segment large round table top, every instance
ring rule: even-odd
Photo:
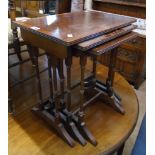
[[[115,78],[114,87],[116,91],[121,97],[123,106],[126,112],[124,116],[114,110],[113,108],[99,101],[95,103],[90,104],[85,110],[86,115],[85,116],[86,125],[97,140],[98,144],[96,147],[92,145],[88,142],[86,146],[82,146],[77,142],[75,147],[73,149],[61,139],[57,135],[44,121],[37,116],[33,114],[30,110],[28,110],[20,114],[15,118],[9,117],[9,154],[12,155],[31,155],[29,154],[36,155],[93,155],[104,154],[102,155],[108,154],[119,148],[127,139],[130,135],[134,128],[136,124],[138,116],[138,109],[139,111],[138,101],[135,93],[133,89],[123,77],[117,74],[116,74]],[[107,74],[107,72],[103,67],[99,66],[97,70],[97,75],[99,79],[104,80]]]

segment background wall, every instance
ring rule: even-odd
[[[88,10],[92,9],[92,0],[85,0],[85,9]]]

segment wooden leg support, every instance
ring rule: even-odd
[[[53,75],[51,70],[52,68],[51,60],[51,56],[47,54],[48,62],[48,68],[49,82],[49,86],[50,94],[49,103],[44,106],[44,109],[48,110],[49,109],[54,109],[55,106],[54,103],[55,105],[54,100],[53,85]]]
[[[57,85],[57,80],[56,65],[55,66],[56,59],[53,63],[52,61],[53,72],[54,88],[55,90],[53,94],[53,90],[52,81],[51,65],[51,60],[48,56],[49,73],[50,93],[50,100],[45,102],[43,102],[42,92],[41,88],[41,84],[38,65],[38,60],[35,54],[34,54],[37,49],[38,48],[32,47],[30,44],[29,46],[29,50],[33,56],[33,60],[35,64],[37,78],[38,88],[39,100],[39,104],[32,109],[33,111],[47,121],[59,134],[61,138],[65,141],[72,147],[76,146],[75,145],[73,138],[69,135],[61,121],[60,116],[59,107],[59,103]],[[50,103],[52,108],[49,108],[48,106],[46,105]],[[53,108],[54,107],[56,108]]]
[[[113,90],[113,86],[115,71],[114,66],[115,68],[116,61],[117,49],[114,49],[111,53],[109,65],[108,77],[105,84],[102,82],[96,79],[96,70],[97,60],[96,55],[93,55],[93,73],[92,79],[85,82],[85,88],[87,88],[86,92],[85,90],[85,95],[87,92],[90,96],[90,90],[93,89],[100,93],[102,92],[102,99],[104,99],[104,101],[111,104],[114,108],[115,109],[122,114],[126,113],[125,112],[122,106],[121,101],[121,97]],[[96,95],[96,98],[94,95],[94,100],[98,98],[99,96],[100,95]]]
[[[111,54],[110,57],[109,67],[108,76],[106,83],[107,91],[108,95],[112,100],[111,105],[112,103],[112,105],[116,110],[122,114],[125,114],[125,112],[121,104],[121,100],[119,96],[114,92],[113,87],[115,73],[115,69],[114,69],[116,62],[117,56],[116,58],[117,54],[117,48],[113,50],[112,50],[110,54]]]
[[[39,69],[38,62],[38,52],[39,54],[38,48],[33,46],[29,44],[28,47],[28,51],[30,56],[31,54],[31,59],[33,59],[34,65],[34,67],[36,71],[37,84],[38,90],[38,99],[39,101],[38,106],[41,110],[43,107],[42,108],[43,104],[43,100],[42,93],[41,82]]]
[[[87,57],[86,55],[81,55],[80,58],[81,75],[80,91],[80,109],[78,113],[78,121],[77,126],[78,124],[79,129],[84,136],[89,142],[95,146],[97,145],[97,142],[91,133],[86,126],[86,123],[84,121],[84,104],[83,106],[84,98],[84,76],[86,63]]]
[[[76,139],[76,140],[80,142],[80,144],[84,145],[82,146],[86,145],[86,142],[82,135],[80,133],[78,129],[73,121],[73,116],[71,112],[71,71],[72,59],[72,55],[69,55],[66,59],[67,75],[67,105],[68,105],[66,110],[64,110],[64,113],[67,117],[67,124],[69,124],[69,128],[71,129],[73,135]]]

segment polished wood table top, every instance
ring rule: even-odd
[[[15,24],[25,30],[30,31],[41,36],[68,46],[72,45],[103,34],[126,26],[136,21],[136,19],[130,17],[119,15],[108,13],[97,11],[92,11],[94,10],[90,11],[83,11],[79,12],[67,13],[36,18],[15,22]]]
[[[97,101],[96,103],[93,103],[85,109],[86,117],[86,122],[90,130],[98,141],[98,145],[95,147],[89,143],[84,147],[77,143],[77,144],[74,148],[70,148],[64,141],[57,136],[56,132],[49,128],[47,124],[32,113],[29,109],[19,114],[14,118],[10,116],[9,119],[9,155],[27,155],[31,154],[36,155],[89,155],[97,155],[101,154],[106,155],[111,152],[120,147],[127,139],[130,135],[134,128],[137,120],[138,114],[138,103],[136,95],[132,87],[128,83],[124,78],[117,74],[116,75],[114,86],[115,90],[122,96],[123,105],[126,110],[126,114],[122,115],[120,114],[110,107],[102,102]],[[25,100],[25,105],[27,105],[27,102],[34,100],[34,94],[32,90],[32,84],[35,81],[31,81],[32,83],[29,83],[26,90],[30,90],[28,94],[24,93],[25,89],[16,90],[16,93],[21,94],[17,99],[20,100],[29,96],[29,100]],[[107,70],[102,66],[98,66],[97,71],[97,77],[101,80],[106,80],[107,74]],[[79,74],[78,60],[74,60],[73,71],[74,69],[73,80],[75,82],[78,80]],[[74,97],[75,104],[79,98],[79,92],[75,90]],[[43,82],[46,83],[45,88],[48,87],[46,74]],[[89,73],[91,64],[86,68]]]

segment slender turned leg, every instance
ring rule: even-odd
[[[60,82],[60,86],[61,98],[60,99],[61,109],[64,109],[65,107],[64,94],[64,83],[65,85],[64,81],[65,83],[64,72],[63,59],[58,59],[58,66],[59,70]]]
[[[126,113],[125,112],[121,105],[119,100],[117,99],[115,95],[117,94],[114,93],[113,86],[115,73],[115,69],[114,68],[116,63],[117,49],[115,49],[111,51],[110,56],[109,68],[107,81],[106,82],[107,88],[107,92],[110,98],[113,100],[112,105],[112,106],[122,114]]]
[[[53,79],[51,69],[52,65],[51,64],[51,58],[48,54],[47,56],[48,60],[48,68],[49,78],[50,92],[50,97],[53,102]]]
[[[56,114],[58,114],[60,105],[59,104],[60,100],[59,102],[58,93],[57,80],[58,80],[57,75],[57,68],[56,70],[57,66],[57,58],[53,56],[54,57],[51,57],[52,66],[53,70],[53,77],[54,87],[54,91],[55,105]],[[58,118],[59,120],[59,115],[57,116]]]
[[[87,56],[83,54],[80,57],[80,61],[81,75],[80,90],[80,109],[78,113],[78,124],[81,131],[81,132],[89,142],[96,146],[97,144],[96,140],[95,139],[86,126],[85,122],[84,121],[84,104],[83,106],[84,98],[84,78],[85,68],[87,60]]]
[[[30,46],[31,45],[27,45],[27,47],[28,53],[32,63],[32,65],[35,69],[36,63],[35,65],[35,60],[33,55],[34,55],[32,51],[31,53]],[[38,54],[39,54],[39,53],[38,52]]]
[[[48,64],[48,68],[49,82],[50,94],[50,98],[49,99],[50,103],[43,107],[46,109],[48,109],[52,108],[53,110],[54,106],[54,102],[53,89],[53,80],[51,68],[52,67],[51,60],[51,56],[47,54]]]
[[[83,122],[84,112],[83,104],[84,100],[84,76],[86,63],[87,59],[86,55],[81,55],[80,58],[80,63],[81,71],[81,75],[80,90],[80,107],[79,116],[80,122]]]
[[[69,112],[71,109],[71,70],[72,60],[72,56],[69,52],[69,54],[65,61],[67,69],[67,108]]]
[[[119,149],[117,152],[117,155],[122,155],[123,153],[124,148],[125,144],[123,144]]]
[[[41,83],[39,70],[38,61],[38,52],[39,54],[38,48],[33,46],[29,44],[28,47],[28,51],[31,56],[32,60],[33,58],[34,65],[36,72],[37,82],[38,90],[38,94],[39,104],[38,102],[39,105],[38,106],[40,110],[43,109],[43,101],[42,92]]]
[[[17,28],[15,28],[11,31],[13,31],[13,44],[15,52],[16,53],[19,60],[20,61],[22,61],[21,53],[19,52],[21,52],[20,43],[18,36],[18,33]]]
[[[72,56],[69,50],[68,54],[69,52],[68,56],[65,61],[67,69],[67,111],[68,109],[67,116],[67,121],[69,125],[70,130],[71,130],[73,135],[83,146],[86,145],[86,141],[82,136],[79,131],[72,119],[71,104],[71,70],[72,60]]]
[[[92,60],[93,58],[93,79],[96,84],[96,71],[97,61],[97,57],[95,56],[93,56]]]
[[[60,102],[58,97],[58,93],[57,80],[58,80],[57,76],[57,72],[56,70],[58,61],[56,57],[50,55],[50,57],[48,54],[48,60],[49,70],[50,86],[50,90],[51,88],[50,94],[52,98],[53,100],[54,98],[54,102],[52,103],[55,103],[54,119],[51,120],[54,120],[54,123],[57,129],[57,130],[62,137],[70,146],[74,147],[75,143],[71,136],[69,135],[67,131],[64,127],[65,126],[61,123],[60,112]],[[52,84],[52,80],[51,65],[53,69],[53,82]],[[51,86],[54,86],[54,93],[53,91],[53,87]]]

